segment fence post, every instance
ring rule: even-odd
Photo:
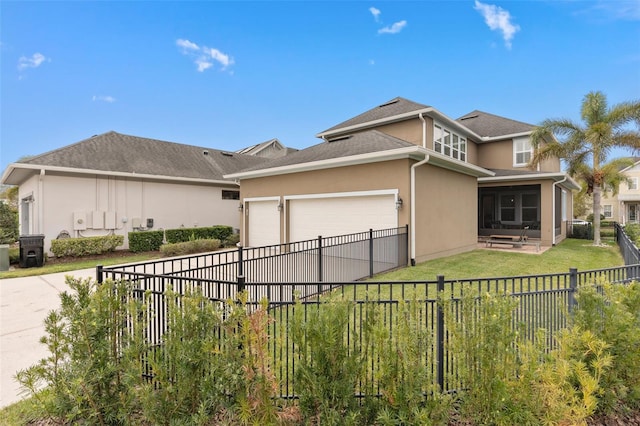
[[[97,265],[96,268],[96,280],[98,284],[102,284],[103,282],[103,266],[101,265]]]
[[[373,256],[374,252],[373,239],[373,229],[370,228],[369,233],[369,277],[372,278],[374,274],[374,267]]]
[[[444,335],[444,313],[442,304],[438,302],[437,305],[436,319],[437,323],[437,381],[440,388],[440,392],[444,392],[444,346],[445,342]],[[438,297],[440,297],[444,291],[444,275],[437,275],[437,287]]]
[[[575,294],[577,287],[577,272],[578,272],[577,268],[570,268],[569,273],[570,271],[570,279],[569,286],[570,284],[568,299],[568,311],[571,315],[576,305]]]
[[[243,247],[242,245],[238,245],[238,261],[237,276],[244,276],[243,254]]]
[[[318,236],[318,281],[321,282],[323,281],[323,262],[322,241],[322,236]],[[321,289],[321,286],[319,286],[319,289]]]

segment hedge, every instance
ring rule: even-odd
[[[233,228],[230,226],[225,226],[220,225],[216,226],[208,227],[188,228],[168,229],[165,232],[167,243],[177,243],[191,241],[201,239],[216,239],[222,241],[224,241],[233,234]]]
[[[56,239],[51,241],[51,252],[57,257],[76,257],[90,255],[96,255],[115,251],[117,246],[123,245],[124,241],[124,236],[120,235],[108,235],[108,236],[73,238]]]
[[[156,231],[130,232],[128,233],[129,245],[129,251],[135,252],[158,251],[163,242],[164,234],[162,230]]]

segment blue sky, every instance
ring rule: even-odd
[[[274,138],[291,147],[304,148],[319,142],[315,134],[397,96],[430,105],[453,118],[477,109],[536,125],[546,118],[579,118],[579,106],[584,94],[598,89],[606,94],[610,104],[640,99],[640,0],[532,1],[462,1],[246,2],[190,1],[62,2],[0,1],[0,169],[26,155],[36,155],[112,130],[127,134],[233,151]]]

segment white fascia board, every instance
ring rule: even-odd
[[[424,149],[420,147],[416,146],[382,151],[345,157],[322,160],[257,170],[224,175],[225,178],[232,179],[240,179],[255,178],[278,175],[340,167],[394,160],[398,159],[409,158],[413,156],[420,156],[424,157]]]
[[[397,189],[388,189],[386,190],[355,191],[346,192],[328,193],[307,194],[297,195],[292,195],[284,196],[285,201],[286,200],[313,199],[340,198],[343,197],[355,197],[370,196],[389,195],[393,195],[397,197],[399,190]]]
[[[325,138],[332,135],[341,135],[356,130],[361,130],[366,128],[375,127],[400,121],[410,118],[416,118],[421,114],[429,116],[446,124],[450,127],[460,131],[472,137],[482,141],[482,137],[478,135],[460,123],[452,119],[436,109],[431,107],[421,109],[409,112],[362,123],[333,130],[334,131],[327,131],[317,134],[316,137],[321,138]]]
[[[481,142],[489,142],[503,140],[529,136],[531,135],[532,131],[526,131],[528,132],[523,132],[504,135],[495,136],[491,137],[482,137],[480,141]]]
[[[263,197],[253,197],[243,198],[243,200],[241,201],[247,202],[251,202],[270,201],[280,201],[280,196],[267,196]]]
[[[640,201],[640,195],[636,194],[618,194],[618,200],[621,201]]]
[[[129,177],[138,179],[165,180],[180,182],[203,183],[225,185],[231,185],[240,186],[237,182],[222,180],[214,180],[198,178],[192,178],[169,176],[163,175],[141,174],[133,172],[126,172],[106,171],[91,169],[85,169],[44,165],[17,163],[11,163],[2,176],[2,183],[14,169],[27,169],[37,171],[41,170],[55,172],[75,174],[86,174],[104,176]]]
[[[562,182],[562,184],[560,185],[570,189],[578,190],[582,188],[569,176],[563,173],[541,173],[537,174],[529,174],[505,176],[482,177],[478,179],[479,183],[505,182],[516,181],[538,180],[545,179],[551,179],[557,182]],[[562,181],[566,178],[567,179],[563,182]]]

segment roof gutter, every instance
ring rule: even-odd
[[[505,182],[534,180],[547,179],[554,179],[554,184],[565,183],[565,188],[573,190],[580,190],[581,188],[575,181],[563,173],[552,173],[529,174],[517,175],[496,176],[482,177],[477,178],[479,183]]]
[[[426,154],[424,159],[416,163],[411,166],[410,183],[411,198],[410,205],[411,203],[410,216],[410,227],[411,237],[410,258],[411,266],[416,266],[416,229],[415,225],[416,219],[416,169],[421,166],[428,163],[430,159],[430,155]]]

